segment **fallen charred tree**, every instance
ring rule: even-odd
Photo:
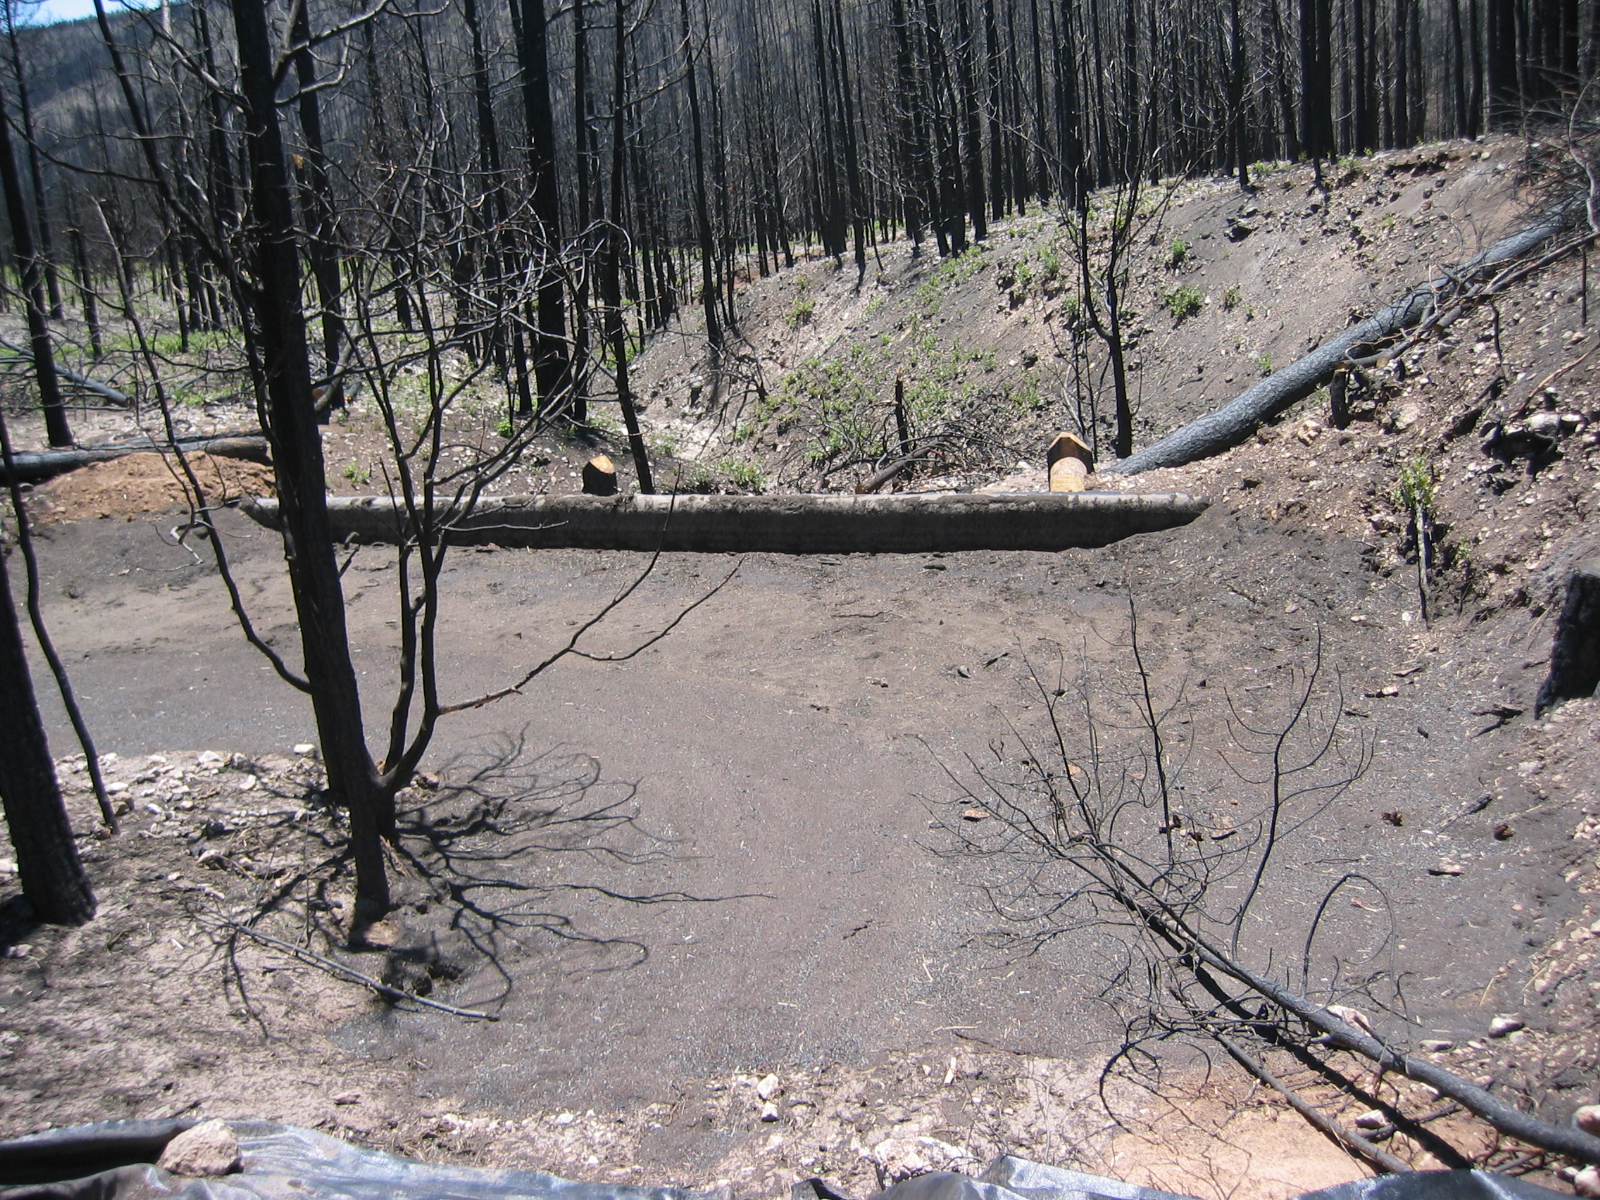
[[[65,367],[56,361],[53,365],[54,373],[82,390],[98,396],[112,404],[128,407],[132,402],[124,392]],[[30,349],[15,344],[0,336],[0,347],[31,363],[34,355]]]
[[[817,553],[905,553],[976,550],[1052,550],[1102,546],[1126,537],[1187,524],[1204,511],[1208,502],[1180,493],[1138,495],[1087,493],[835,495],[663,495],[488,498],[447,524],[449,543],[649,551]],[[334,538],[393,543],[406,532],[406,509],[388,497],[345,497],[328,499]],[[275,530],[280,521],[277,501],[249,499],[240,506],[255,520]]]
[[[1460,267],[1445,270],[1440,278],[1414,288],[1404,298],[1326,342],[1307,355],[1255,384],[1221,409],[1196,420],[1155,443],[1104,469],[1106,474],[1129,474],[1184,464],[1222,452],[1248,439],[1260,425],[1329,382],[1342,365],[1371,358],[1372,353],[1412,327],[1444,327],[1460,315],[1475,294],[1485,297],[1509,283],[1506,270],[1569,227],[1584,207],[1577,202],[1553,209],[1530,226],[1498,242]],[[1557,257],[1576,247],[1575,243],[1545,257]]]
[[[186,453],[205,453],[220,457],[236,458],[266,464],[270,463],[270,451],[266,439],[258,435],[230,434],[210,437],[180,438],[176,444],[146,440],[37,452],[18,452],[13,455],[15,483],[36,483],[92,463],[108,461],[142,452],[168,453],[176,449]],[[14,482],[4,468],[0,466],[0,485]]]

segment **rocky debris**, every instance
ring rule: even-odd
[[[958,1147],[932,1136],[921,1136],[914,1138],[887,1138],[872,1147],[866,1157],[880,1169],[885,1180],[895,1182],[935,1171],[949,1171],[977,1165],[970,1155]]]
[[[1525,1021],[1519,1016],[1508,1014],[1496,1015],[1490,1023],[1488,1029],[1489,1036],[1495,1038],[1505,1037],[1525,1028]]]
[[[780,1093],[782,1089],[780,1081],[776,1075],[769,1074],[756,1082],[755,1089],[758,1097],[765,1102],[774,1100]]]
[[[1573,1122],[1576,1127],[1592,1136],[1600,1136],[1600,1105],[1591,1104],[1579,1107],[1573,1114]]]
[[[226,1121],[214,1119],[205,1121],[177,1135],[165,1146],[157,1163],[158,1167],[173,1174],[190,1177],[205,1177],[225,1175],[240,1170],[240,1149],[237,1137]]]
[[[1455,1043],[1449,1040],[1441,1039],[1424,1039],[1419,1044],[1422,1050],[1427,1053],[1443,1053],[1454,1049]]]

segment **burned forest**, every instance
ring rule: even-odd
[[[517,1200],[1413,1200],[1600,1195],[1600,375],[1589,272],[1600,225],[1600,0],[0,0],[0,802],[0,1187],[6,1200],[481,1195]]]

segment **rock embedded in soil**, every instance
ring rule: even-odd
[[[225,1121],[214,1119],[203,1122],[176,1136],[165,1147],[157,1163],[158,1167],[172,1174],[190,1177],[204,1177],[225,1175],[240,1169],[240,1151],[237,1136]]]

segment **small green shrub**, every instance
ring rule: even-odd
[[[1198,288],[1191,284],[1183,284],[1161,291],[1160,298],[1162,303],[1179,323],[1197,314],[1204,308],[1205,296]]]
[[[1242,291],[1236,283],[1227,287],[1222,296],[1222,304],[1225,310],[1231,311],[1237,308],[1242,301]]]
[[[719,464],[719,469],[731,483],[745,491],[760,492],[767,487],[767,477],[759,465],[743,460],[725,457]]]
[[[500,420],[495,428],[495,433],[500,437],[504,439],[508,439],[512,437],[516,428],[509,417]]]
[[[358,486],[364,486],[370,482],[371,476],[371,469],[360,466],[352,459],[345,466],[342,471],[343,477],[352,484]]]
[[[1414,511],[1430,517],[1434,514],[1436,503],[1436,488],[1432,463],[1420,456],[1411,459],[1401,467],[1393,497],[1395,504],[1406,511]]]
[[[1174,237],[1170,243],[1164,260],[1165,266],[1169,269],[1175,269],[1181,266],[1188,260],[1191,249],[1191,244],[1181,237]]]
[[[1258,357],[1257,364],[1260,374],[1264,377],[1272,375],[1274,369],[1273,360],[1270,354],[1263,353]]]

